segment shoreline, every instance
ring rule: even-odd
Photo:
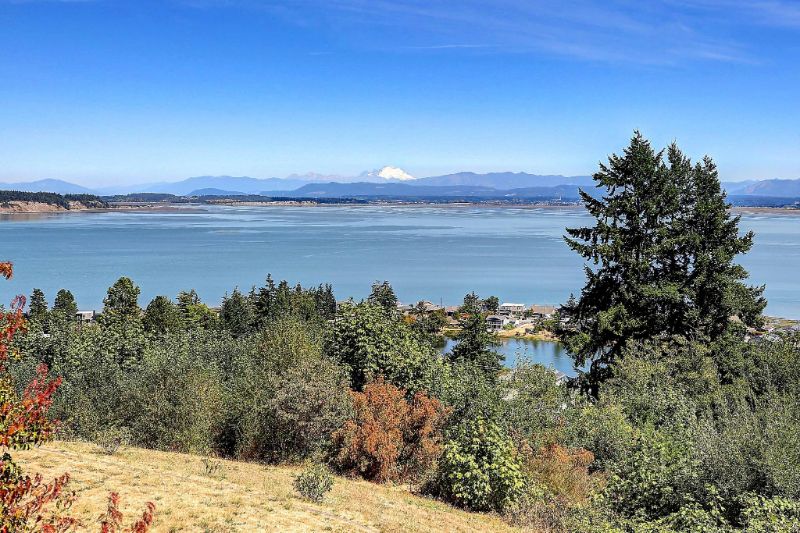
[[[441,208],[446,209],[475,208],[568,211],[585,210],[582,204],[528,204],[481,202],[421,202],[385,201],[357,202],[325,202],[290,200],[283,201],[277,200],[273,202],[241,201],[219,201],[204,203],[162,203],[158,202],[126,203],[115,203],[106,208],[88,207],[76,207],[69,209],[50,204],[34,204],[27,202],[12,202],[12,206],[0,206],[0,216],[6,217],[18,215],[44,215],[74,213],[150,212],[159,213],[173,213],[202,212],[208,207],[218,206],[225,207],[284,207],[317,208],[341,207],[386,208],[398,207],[407,208]],[[741,215],[759,215],[800,216],[800,209],[789,207],[755,207],[734,206],[728,211]]]

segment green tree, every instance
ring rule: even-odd
[[[181,314],[178,308],[168,297],[159,295],[152,299],[145,310],[142,321],[145,332],[162,334],[170,332],[177,332],[183,330],[184,326]]]
[[[42,290],[38,288],[34,288],[29,301],[28,317],[30,321],[42,324],[46,322],[48,311],[48,305]]]
[[[329,320],[334,318],[336,311],[337,305],[331,284],[325,284],[318,287],[314,294],[318,315],[325,320]]]
[[[76,313],[77,315],[78,309],[77,304],[71,291],[65,289],[61,289],[57,293],[52,310],[54,314],[60,314],[64,318],[70,320],[74,320]]]
[[[629,341],[668,336],[692,338],[714,336],[729,330],[731,314],[752,323],[763,308],[759,289],[750,289],[740,282],[747,274],[732,262],[735,255],[749,249],[752,236],[738,237],[738,220],[729,216],[716,172],[710,160],[694,167],[674,144],[668,149],[666,163],[664,150],[657,152],[637,131],[622,156],[612,155],[593,177],[601,196],[581,191],[583,202],[595,222],[594,226],[567,229],[566,243],[592,265],[585,267],[586,282],[579,300],[564,307],[565,314],[571,318],[570,327],[561,333],[578,366],[591,365],[584,377],[584,384],[595,396]]]
[[[383,308],[386,312],[394,313],[397,309],[398,300],[394,291],[390,283],[386,281],[381,282],[375,281],[372,286],[371,292],[367,300],[371,303],[378,305]]]
[[[744,284],[749,274],[742,266],[733,262],[737,255],[747,253],[752,247],[754,235],[752,231],[739,235],[739,216],[731,217],[725,194],[721,187],[716,166],[708,156],[692,170],[689,209],[686,217],[684,259],[688,267],[689,291],[693,305],[691,315],[694,327],[713,341],[729,331],[733,324],[729,318],[736,315],[745,325],[756,326],[760,324],[761,314],[766,304],[763,294],[764,287],[754,287]]]
[[[178,302],[177,305],[183,321],[184,327],[190,330],[201,328],[204,329],[211,329],[216,326],[218,317],[216,313],[212,309],[202,302],[194,289],[188,291],[183,291],[179,293],[177,298]]]
[[[104,304],[103,314],[115,315],[123,317],[139,316],[140,311],[138,304],[138,299],[140,292],[139,287],[135,285],[131,279],[127,277],[120,277],[108,290],[107,295],[103,302]]]
[[[484,300],[484,306],[487,311],[491,313],[495,313],[498,311],[500,303],[498,296],[490,296]]]
[[[249,300],[236,287],[231,295],[224,297],[220,311],[220,318],[223,327],[229,331],[236,337],[244,335],[252,331],[255,320],[253,309]]]
[[[456,344],[449,355],[450,359],[457,361],[471,363],[481,368],[489,376],[494,376],[502,367],[503,356],[492,349],[499,344],[495,335],[488,331],[486,323],[486,316],[482,309],[481,300],[472,292],[465,296],[459,319],[460,330],[456,336]]]
[[[412,393],[428,389],[433,369],[440,359],[437,350],[422,339],[396,314],[387,314],[382,306],[368,302],[356,304],[345,304],[341,306],[326,342],[325,351],[328,356],[345,364],[350,372],[351,388],[360,391],[366,383],[381,376],[391,383]]]
[[[109,288],[104,303],[104,309],[99,321],[101,327],[104,347],[118,364],[126,369],[130,369],[139,364],[145,349],[146,343],[141,310],[138,305],[139,287],[134,284],[130,278],[122,277]]]
[[[259,322],[263,323],[270,320],[275,316],[274,309],[274,299],[277,288],[270,274],[266,277],[265,285],[256,290],[254,286],[249,297],[251,301],[257,318]]]
[[[429,311],[424,302],[418,302],[412,309],[411,314],[413,321],[410,327],[417,332],[421,337],[425,339],[434,346],[443,347],[446,342],[441,332],[443,328],[447,325],[447,319],[445,313],[441,310]]]

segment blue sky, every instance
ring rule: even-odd
[[[724,179],[800,178],[800,2],[787,0],[538,1],[534,0],[291,0],[90,0],[52,1],[0,0],[0,181],[58,178],[89,185],[177,180],[194,175],[223,174],[271,177],[311,171],[350,175],[391,163],[421,177],[461,170],[589,174],[606,155],[621,148],[636,127],[660,146],[674,139],[694,158],[708,153],[718,161]]]

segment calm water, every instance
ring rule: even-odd
[[[191,208],[169,213],[146,212],[78,213],[0,218],[1,258],[15,261],[16,275],[13,281],[0,283],[0,302],[7,302],[17,293],[29,294],[33,287],[41,287],[51,301],[59,287],[72,289],[82,309],[100,308],[106,288],[122,275],[130,276],[142,288],[142,305],[158,294],[174,296],[181,289],[195,288],[205,301],[215,304],[236,285],[243,289],[262,282],[269,271],[274,278],[309,284],[332,282],[337,298],[365,297],[373,280],[390,280],[402,301],[411,302],[421,299],[456,304],[472,289],[482,295],[496,294],[500,299],[525,303],[560,303],[584,283],[580,259],[565,246],[561,238],[565,228],[589,222],[581,209],[524,209],[472,207],[369,207],[227,207]],[[741,262],[750,270],[752,283],[767,284],[768,314],[800,319],[800,217],[781,215],[744,215],[741,226],[756,231],[756,246]]]
[[[504,365],[513,369],[518,361],[527,361],[541,364],[572,376],[576,375],[571,357],[561,344],[556,342],[516,339],[507,339],[494,349],[505,356]],[[449,351],[455,345],[455,341],[448,340],[444,350]]]

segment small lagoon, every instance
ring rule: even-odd
[[[560,371],[571,377],[576,375],[572,358],[562,344],[558,342],[511,338],[505,339],[495,349],[505,357],[504,365],[509,368],[514,368],[518,362],[527,361]],[[454,340],[448,339],[443,351],[449,351],[455,344]]]

